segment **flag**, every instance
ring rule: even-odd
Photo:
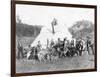
[[[56,21],[55,17],[51,23],[53,26],[57,25],[57,19]]]

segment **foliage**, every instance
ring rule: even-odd
[[[70,33],[71,33],[73,38],[79,39],[79,38],[84,40],[88,37],[90,37],[93,41],[94,29],[94,24],[92,22],[85,20],[81,20],[83,21],[77,21],[73,26],[69,28]]]
[[[18,37],[22,37],[25,36],[30,37],[34,36],[35,37],[39,34],[41,30],[41,26],[35,25],[34,26],[26,24],[20,23],[16,23],[16,34]]]

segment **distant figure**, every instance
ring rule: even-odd
[[[22,58],[23,60],[24,56],[23,51],[23,47],[20,40],[18,42],[18,59],[21,59]]]
[[[22,23],[20,18],[19,17],[18,15],[17,17],[17,21],[20,25]]]
[[[41,50],[42,46],[39,40],[37,46],[37,51],[39,52]]]

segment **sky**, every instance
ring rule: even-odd
[[[33,45],[35,45],[37,41],[39,41],[43,44],[45,45],[47,41],[45,40],[50,39],[50,41],[53,37],[54,40],[60,37],[61,39],[61,36],[63,40],[64,37],[68,37],[68,39],[71,39],[72,35],[69,33],[68,28],[72,26],[73,26],[74,23],[81,20],[86,20],[91,21],[94,25],[94,9],[83,8],[79,8],[65,7],[48,6],[46,6],[32,5],[28,5],[16,4],[16,19],[18,15],[21,20],[23,24],[24,23],[31,25],[42,25],[43,27],[39,35],[34,42]],[[57,25],[55,27],[55,33],[56,31],[55,35],[52,35],[49,30],[52,30],[51,25],[51,23],[55,17],[56,21],[57,19]],[[43,37],[44,36],[46,37]]]
[[[30,5],[16,4],[16,16],[20,15],[19,16],[19,17],[22,21],[24,23],[32,25],[37,25],[50,26],[53,19],[56,18],[58,22],[58,24],[62,24],[67,26],[65,27],[69,27],[73,25],[76,21],[83,20],[88,20],[93,22],[94,24],[94,9],[83,8],[79,8],[65,7],[48,6]]]

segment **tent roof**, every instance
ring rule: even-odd
[[[31,44],[31,46],[34,46],[37,45],[37,42],[40,41],[41,44],[45,46],[47,44],[47,38],[50,41],[53,39],[54,41],[57,41],[58,38],[61,38],[62,41],[65,37],[67,37],[67,39],[71,40],[72,39],[72,36],[68,30],[68,28],[66,28],[66,26],[63,26],[61,27],[61,26],[55,26],[55,34],[52,34],[52,32],[48,31],[51,30],[51,28],[43,27],[39,35],[37,37],[35,41],[33,41],[33,43]],[[48,30],[48,29],[50,29]]]

